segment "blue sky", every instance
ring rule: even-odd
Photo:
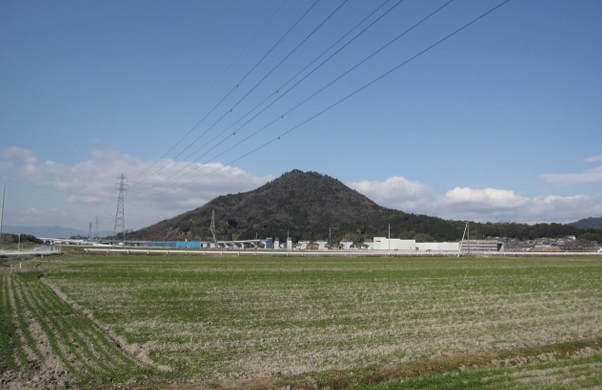
[[[446,39],[445,38],[498,5],[502,0],[363,1],[359,0],[52,1],[0,1],[0,183],[7,187],[4,223],[12,226],[55,225],[84,229],[99,216],[101,230],[113,230],[117,198],[116,184],[120,175],[126,175],[125,228],[137,229],[203,205],[218,195],[250,190],[291,170],[316,171],[338,179],[382,205],[408,212],[461,220],[535,222],[568,222],[602,214],[602,2],[595,0],[512,0]]]

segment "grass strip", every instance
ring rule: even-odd
[[[94,351],[103,357],[106,361],[111,363],[112,367],[108,367],[107,372],[114,375],[116,370],[122,370],[125,372],[130,372],[135,369],[140,368],[137,363],[116,346],[108,337],[96,327],[93,321],[73,308],[69,303],[64,301],[51,287],[39,279],[40,282],[38,286],[48,300],[52,302],[53,307],[57,310],[62,310],[72,316],[72,324],[76,324],[78,328],[93,347]]]
[[[79,336],[76,330],[80,326],[77,322],[77,316],[70,315],[68,306],[60,307],[55,306],[52,297],[49,302],[44,290],[36,277],[36,281],[30,283],[30,289],[34,303],[39,311],[45,313],[44,317],[48,320],[53,329],[57,332],[62,342],[75,359],[84,369],[80,373],[81,377],[88,380],[92,377],[99,377],[102,375],[97,375],[97,369],[101,369],[103,373],[110,372],[108,367],[103,363],[98,367],[94,367],[87,362],[91,360],[97,363],[97,359],[90,351],[87,345]]]
[[[81,380],[85,378],[70,362],[62,351],[52,330],[44,319],[46,315],[49,315],[46,310],[40,309],[34,298],[25,294],[25,289],[30,290],[31,281],[24,278],[20,284],[22,298],[23,298],[26,309],[32,314],[42,330],[45,334],[51,349],[57,358],[62,362],[65,367],[76,379]]]
[[[2,343],[3,347],[2,349],[6,351],[7,361],[7,365],[10,370],[18,371],[21,366],[26,369],[29,367],[27,355],[24,350],[22,342],[16,327],[15,326],[13,310],[11,300],[12,281],[14,277],[10,276],[3,277],[2,289],[3,291],[2,308],[2,324],[1,328],[4,335]]]
[[[21,338],[18,333],[17,328],[14,321],[16,312],[15,314],[12,307],[11,296],[13,297],[13,302],[15,299],[15,295],[13,286],[14,282],[14,277],[10,276],[7,280],[6,293],[7,291],[6,297],[7,303],[6,308],[12,332],[13,348],[16,352],[21,366],[27,369],[29,368],[29,360],[25,352]],[[19,317],[16,318],[17,323],[19,323]]]
[[[16,288],[13,288],[14,294],[14,302],[18,320],[19,327],[26,341],[29,348],[36,356],[40,361],[44,361],[44,357],[42,353],[39,349],[33,337],[25,320],[24,310],[21,302],[22,298],[20,291]]]
[[[4,357],[4,346],[1,350],[3,366],[0,373],[10,370],[18,373],[19,367],[15,360],[15,343],[13,338],[19,336],[10,320],[15,315],[19,317],[21,327],[25,330],[22,336],[30,342],[31,348],[42,363],[46,360],[27,328],[27,323],[24,318],[24,314],[30,315],[33,322],[37,323],[42,331],[53,354],[71,375],[80,388],[98,387],[104,383],[123,382],[135,378],[146,378],[153,372],[146,367],[139,366],[107,339],[106,335],[96,329],[92,321],[82,316],[65,303],[46,286],[41,283],[35,273],[24,273],[14,277],[11,284],[2,274],[0,289],[0,324],[2,328],[0,340],[5,339],[9,358]],[[15,305],[11,307],[9,288],[12,288]],[[27,359],[24,350],[23,357]]]
[[[53,325],[59,332],[64,340],[72,340],[68,344],[71,351],[76,357],[79,362],[87,368],[88,382],[101,383],[107,381],[121,380],[125,381],[133,377],[147,376],[150,372],[147,367],[140,367],[112,343],[108,339],[105,335],[96,328],[91,320],[79,313],[64,301],[47,285],[37,278],[35,282],[35,290],[39,298],[44,300],[45,305],[56,315],[50,319]],[[82,358],[88,358],[98,369],[86,363]]]
[[[481,374],[474,372],[476,368],[490,367],[491,384],[497,381],[502,388],[504,379],[495,377],[496,363],[503,360],[510,366],[519,365],[531,362],[535,363],[543,361],[543,356],[553,354],[557,360],[569,359],[580,351],[590,349],[598,351],[602,349],[602,337],[589,340],[584,340],[488,352],[455,355],[416,360],[394,364],[372,365],[355,369],[333,370],[290,376],[269,376],[257,378],[235,379],[209,382],[190,387],[195,389],[228,390],[234,388],[248,390],[276,390],[285,388],[292,390],[306,390],[327,389],[338,390],[355,388],[366,390],[377,390],[442,388],[449,389],[460,388],[465,389],[482,388]],[[459,379],[450,383],[448,374],[457,374]],[[593,358],[602,360],[599,354]],[[402,386],[398,381],[404,381]]]
[[[509,390],[513,389],[520,390],[560,390],[598,388],[602,377],[602,353],[591,356],[545,362],[538,362],[513,366],[495,367],[490,366],[482,368],[448,372],[438,375],[430,375],[402,380],[396,380],[374,385],[362,385],[353,387],[353,390],[398,390],[421,389],[444,389],[448,390],[461,389],[496,390],[500,389]]]
[[[464,259],[374,259],[357,261],[323,259],[279,260],[263,259],[193,260],[174,258],[88,258],[64,258],[43,266],[48,273],[44,278],[60,298],[78,312],[80,306],[93,313],[94,321],[130,343],[136,343],[131,350],[143,353],[157,363],[173,367],[172,380],[208,380],[234,376],[282,378],[282,374],[317,375],[317,370],[349,368],[350,374],[339,378],[346,386],[371,376],[388,377],[379,371],[385,363],[422,361],[425,356],[453,356],[458,352],[487,351],[527,344],[544,345],[571,340],[599,337],[602,293],[599,282],[602,269],[600,261]],[[376,373],[356,367],[377,367]],[[429,374],[418,367],[420,377]],[[168,381],[167,375],[160,374],[160,380]],[[307,381],[318,383],[318,378]]]
[[[1,307],[0,316],[0,349],[2,352],[2,358],[0,361],[0,372],[5,372],[6,370],[17,371],[17,367],[13,357],[11,345],[11,340],[14,332],[12,324],[10,306],[9,308],[8,287],[8,276],[0,275],[2,283],[1,289],[2,293],[2,299],[0,299],[0,309]]]
[[[90,340],[92,345],[94,346],[94,350],[106,361],[111,365],[111,371],[112,373],[131,370],[136,367],[135,363],[130,359],[129,359],[116,348],[113,350],[108,347],[112,343],[108,343],[104,335],[99,335],[96,329],[87,328],[82,330],[88,340]]]
[[[67,305],[62,302],[43,285],[39,281],[36,285],[36,289],[39,298],[44,300],[45,305],[55,312],[55,316],[50,317],[50,320],[61,336],[65,340],[69,340],[68,345],[71,351],[88,370],[91,374],[100,370],[105,374],[110,374],[113,370],[109,367],[90,350],[88,341],[81,337],[80,332],[91,325],[85,321],[85,318],[76,313]],[[92,361],[97,367],[92,367],[87,361]]]

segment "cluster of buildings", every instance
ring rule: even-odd
[[[581,250],[596,251],[602,254],[602,250],[596,242],[586,248],[575,246],[578,240],[570,236],[562,239],[540,239],[527,242],[512,240],[489,239],[485,240],[464,240],[457,242],[418,242],[414,240],[380,237],[375,237],[371,240],[367,240],[361,243],[355,243],[349,239],[333,244],[325,240],[292,242],[290,238],[282,242],[277,239],[271,238],[250,240],[214,241],[138,241],[128,240],[124,242],[102,242],[85,240],[41,238],[48,245],[75,245],[101,247],[138,247],[162,249],[242,250],[258,250],[309,251],[327,251],[331,250],[356,251],[408,254],[440,254],[510,252],[559,252]]]
[[[335,244],[330,244],[326,241],[301,241],[293,243],[291,239],[281,242],[277,239],[270,238],[251,240],[209,241],[126,241],[125,246],[132,247],[172,248],[183,249],[208,249],[231,250],[260,249],[310,251],[333,250],[351,250],[384,251],[411,253],[431,252],[436,253],[497,252],[504,251],[504,243],[497,240],[465,240],[461,242],[417,242],[413,240],[408,240],[380,237],[376,237],[359,244],[349,240],[344,240]],[[106,246],[111,244],[96,244],[96,246]]]
[[[420,252],[454,253],[463,252],[497,252],[504,251],[504,243],[497,240],[467,240],[460,242],[416,242],[416,240],[408,240],[380,237],[374,237],[372,241],[368,240],[360,244],[355,244],[350,241],[343,241],[333,249],[351,250],[355,249],[375,251],[384,251],[405,252],[407,253]],[[304,250],[323,250],[332,249],[326,241],[302,241],[293,245],[293,249]]]
[[[375,237],[373,241],[370,249],[377,250],[387,250],[411,252],[504,252],[504,242],[496,240],[464,240],[460,242],[417,242],[414,240],[391,239],[382,237]]]

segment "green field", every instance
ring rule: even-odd
[[[43,371],[51,378],[59,372],[79,386],[101,387],[110,383],[136,383],[147,386],[189,381],[200,384],[247,380],[250,388],[317,387],[344,388],[396,380],[380,386],[399,388],[577,388],[602,386],[602,258],[540,258],[518,259],[482,258],[330,257],[326,258],[117,256],[71,255],[27,262],[24,267],[33,273],[2,274],[2,328],[9,330],[2,339],[2,377],[22,379]],[[50,359],[41,351],[45,348],[58,358]]]

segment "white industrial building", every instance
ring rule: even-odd
[[[359,245],[350,240],[344,240],[333,247],[344,250],[362,249],[362,250],[404,253],[438,253],[442,254],[451,253],[479,253],[504,251],[504,243],[497,240],[464,240],[460,242],[416,242],[416,240],[400,239],[396,238],[374,237],[372,241],[368,240]],[[267,239],[211,242],[173,242],[174,246],[178,248],[234,249],[255,249],[259,248],[270,249],[279,249],[309,251],[325,251],[333,248],[325,240],[292,242],[291,238],[287,238],[286,244],[276,239],[269,238]]]
[[[460,248],[460,242],[424,242],[416,244],[419,252],[453,252],[457,253]]]
[[[390,239],[383,237],[374,237],[372,244],[368,243],[368,248],[374,250],[382,250],[405,251],[416,251],[416,241],[414,240]]]
[[[504,244],[496,240],[466,240],[462,242],[422,242],[418,243],[414,240],[404,240],[394,238],[390,239],[383,237],[374,237],[373,241],[367,243],[370,250],[417,252],[436,252],[440,253],[451,252],[455,253],[462,252],[496,252],[504,250]]]
[[[466,240],[460,243],[460,248],[462,252],[491,252],[504,251],[504,243],[500,241],[494,240]]]

